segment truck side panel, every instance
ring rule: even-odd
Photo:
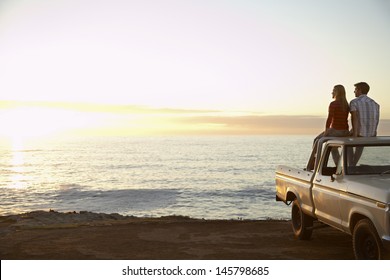
[[[311,187],[313,172],[306,171],[301,169],[292,168],[287,166],[278,166],[276,172],[276,191],[277,199],[284,201],[286,203],[293,200],[293,196],[297,198],[301,206],[303,211],[308,215],[313,216],[313,204],[311,192]]]

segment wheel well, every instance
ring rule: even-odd
[[[286,201],[294,201],[296,199],[296,195],[292,192],[288,192],[287,194]]]
[[[350,220],[350,225],[349,225],[351,233],[353,232],[355,226],[360,220],[365,219],[369,219],[369,218],[361,214],[357,213],[353,214]]]

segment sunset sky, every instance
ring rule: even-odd
[[[369,95],[381,105],[381,117],[386,128],[390,128],[389,70],[390,60],[390,0],[325,0],[321,1],[299,0],[257,0],[169,0],[165,1],[153,0],[138,1],[124,0],[0,0],[0,136],[40,136],[68,131],[109,135],[168,134],[216,134],[317,133],[323,129],[333,86],[340,83],[346,87],[348,100],[353,98],[354,83],[365,80],[372,87]]]

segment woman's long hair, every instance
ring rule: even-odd
[[[336,85],[334,88],[336,94],[335,95],[335,100],[339,101],[342,109],[344,111],[349,111],[349,106],[348,102],[346,98],[346,93],[345,89],[343,85]]]

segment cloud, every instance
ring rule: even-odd
[[[136,105],[131,105],[127,104],[123,105],[111,104],[87,103],[81,102],[62,102],[40,101],[0,101],[0,109],[3,109],[19,107],[55,108],[68,110],[85,112],[104,113],[129,114],[202,114],[217,113],[221,111],[215,110],[201,110],[189,109],[167,108],[156,108],[148,106]]]
[[[226,116],[222,115],[218,116],[178,116],[171,119],[171,121],[181,125],[176,126],[184,129],[187,127],[199,128],[199,132],[203,131],[208,134],[238,134],[251,135],[274,134],[288,135],[295,134],[308,134],[314,136],[322,132],[325,128],[326,117],[303,115],[254,115]],[[390,135],[390,119],[381,119],[378,128],[378,135]]]
[[[211,129],[207,133],[213,133],[212,128],[215,128],[214,133],[217,134],[274,134],[319,134],[324,127],[325,119],[317,116],[270,116],[248,115],[243,115],[241,116],[204,116],[178,117],[172,120],[180,124],[184,127],[189,126],[195,126],[204,127],[208,125]]]
[[[93,126],[83,128],[87,134],[93,130],[93,134],[132,135],[136,134],[191,135],[251,135],[278,134],[282,135],[297,134],[306,134],[315,136],[324,130],[325,124],[325,117],[309,115],[265,115],[254,112],[238,112],[214,110],[201,110],[170,108],[157,108],[135,105],[125,105],[54,102],[20,102],[2,101],[0,105],[0,111],[12,108],[22,107],[43,108],[52,110],[75,112],[79,119],[88,119]],[[390,135],[390,120],[382,119],[379,124],[378,135]],[[75,120],[69,120],[69,128]]]

